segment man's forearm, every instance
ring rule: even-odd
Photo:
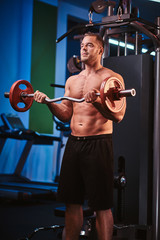
[[[96,98],[98,99],[93,103],[94,106],[102,115],[104,117],[107,119],[111,120],[115,122],[120,122],[123,118],[125,110],[126,109],[124,109],[118,113],[113,113],[106,109],[105,110],[101,102],[100,98]]]
[[[72,114],[72,110],[68,107],[62,103],[61,104],[53,103],[49,103],[45,104],[47,105],[52,114],[56,116],[60,121],[64,122],[68,122],[71,118]]]

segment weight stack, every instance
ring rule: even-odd
[[[134,55],[103,58],[103,66],[113,70],[123,76],[125,83],[125,88],[128,89],[135,88],[137,93],[135,97],[127,98],[127,107],[125,116],[122,122],[114,124],[113,138],[115,170],[116,170],[119,157],[122,156],[125,160],[125,171],[127,179],[127,183],[125,191],[125,199],[124,203],[125,213],[125,218],[122,220],[126,223],[132,224],[151,225],[152,207],[151,203],[152,199],[152,161],[153,157],[152,154],[153,132],[153,85],[154,81],[153,60],[152,56],[143,54],[144,55]],[[116,220],[116,188],[114,197],[115,201],[114,214],[115,222]]]

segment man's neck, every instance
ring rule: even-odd
[[[85,64],[85,71],[86,75],[91,75],[89,74],[95,73],[102,68],[104,67],[100,64],[97,64],[93,65]]]

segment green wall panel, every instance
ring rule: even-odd
[[[32,43],[31,78],[31,83],[34,89],[34,91],[37,90],[41,91],[47,94],[50,98],[54,98],[54,88],[49,85],[54,82],[55,78],[55,66],[56,44],[56,35],[57,13],[57,8],[53,6],[40,2],[36,1],[34,2],[33,19],[33,26]],[[46,105],[34,102],[30,110],[29,125],[30,129],[37,131],[41,133],[53,133],[53,124],[52,115]]]

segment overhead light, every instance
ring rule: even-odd
[[[120,41],[121,42],[117,41],[119,40],[109,39],[109,43],[115,45],[117,45],[118,47],[118,45],[122,47],[125,47],[125,43]],[[127,44],[127,48],[133,50],[134,50],[134,46],[130,44]]]
[[[148,50],[144,48],[141,49],[142,53],[146,53]]]
[[[143,48],[141,49],[142,53],[147,53],[148,50],[145,48]],[[152,51],[150,54],[150,55],[155,56],[155,51]]]
[[[160,0],[149,0],[155,2],[160,3]]]
[[[120,41],[120,42],[117,40],[113,39],[109,39],[109,43],[117,46],[119,45],[121,47],[125,47],[125,43]],[[130,44],[127,44],[127,48],[133,50],[134,50],[134,45]],[[148,49],[144,48],[142,48],[141,51],[143,53],[147,53]],[[155,56],[155,51],[154,51],[150,53],[150,55]]]
[[[152,51],[150,54],[150,55],[155,56],[155,54],[156,56],[155,51]]]

